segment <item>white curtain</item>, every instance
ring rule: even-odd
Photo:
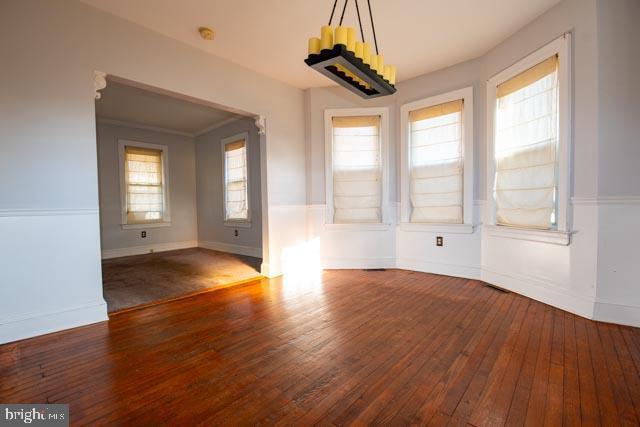
[[[358,117],[336,117],[332,118],[333,132],[333,149],[332,154],[334,223],[381,223],[381,189],[380,116],[360,116]]]
[[[226,144],[225,147],[225,215],[227,220],[248,220],[248,205],[247,201],[248,197],[246,149],[246,143],[243,139]]]
[[[498,86],[495,149],[495,163],[496,167],[495,182],[496,220],[498,224],[543,229],[552,228],[555,222],[555,205],[557,182],[558,110],[558,56],[554,56]]]
[[[462,118],[463,100],[458,100],[409,112],[410,128],[410,178],[411,222],[436,223],[463,223],[463,160],[462,137]]]
[[[134,223],[152,222],[162,220],[164,203],[163,202],[162,161],[162,154],[160,150],[147,149],[136,147],[125,147],[125,173],[127,193],[127,223]]]

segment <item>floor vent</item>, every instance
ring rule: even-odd
[[[384,268],[370,268],[366,269],[363,269],[363,271],[385,271],[388,269]]]
[[[488,287],[494,290],[499,291],[505,293],[510,293],[510,291],[506,289],[493,285],[488,283],[484,283],[486,287]]]

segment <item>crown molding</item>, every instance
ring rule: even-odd
[[[195,134],[187,132],[181,131],[160,127],[142,124],[134,122],[125,121],[106,118],[100,117],[96,117],[96,123],[101,124],[129,127],[137,129],[146,130],[177,135],[192,138],[196,136]]]
[[[197,137],[212,131],[221,127],[245,118],[244,116],[239,116],[235,117],[231,117],[222,121],[209,126],[198,131],[193,134],[194,137]]]

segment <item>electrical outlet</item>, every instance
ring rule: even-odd
[[[145,231],[141,231],[141,238],[146,238],[147,236],[147,232]]]
[[[437,236],[436,239],[436,246],[440,246],[439,247],[443,246],[443,237],[441,236]]]
[[[234,232],[234,236],[237,237],[238,237],[239,234],[237,229],[235,229]]]

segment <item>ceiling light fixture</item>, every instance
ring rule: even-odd
[[[367,0],[375,49],[375,54],[371,54],[371,45],[365,39],[357,0],[355,0],[355,4],[362,41],[356,41],[356,32],[354,27],[342,26],[345,11],[349,0],[345,0],[339,24],[334,30],[331,25],[338,0],[335,0],[328,25],[321,26],[321,38],[313,37],[308,40],[308,56],[305,60],[305,63],[342,86],[364,98],[373,98],[392,94],[396,92],[395,86],[396,66],[384,65],[384,57],[379,53],[371,9],[370,0]]]

